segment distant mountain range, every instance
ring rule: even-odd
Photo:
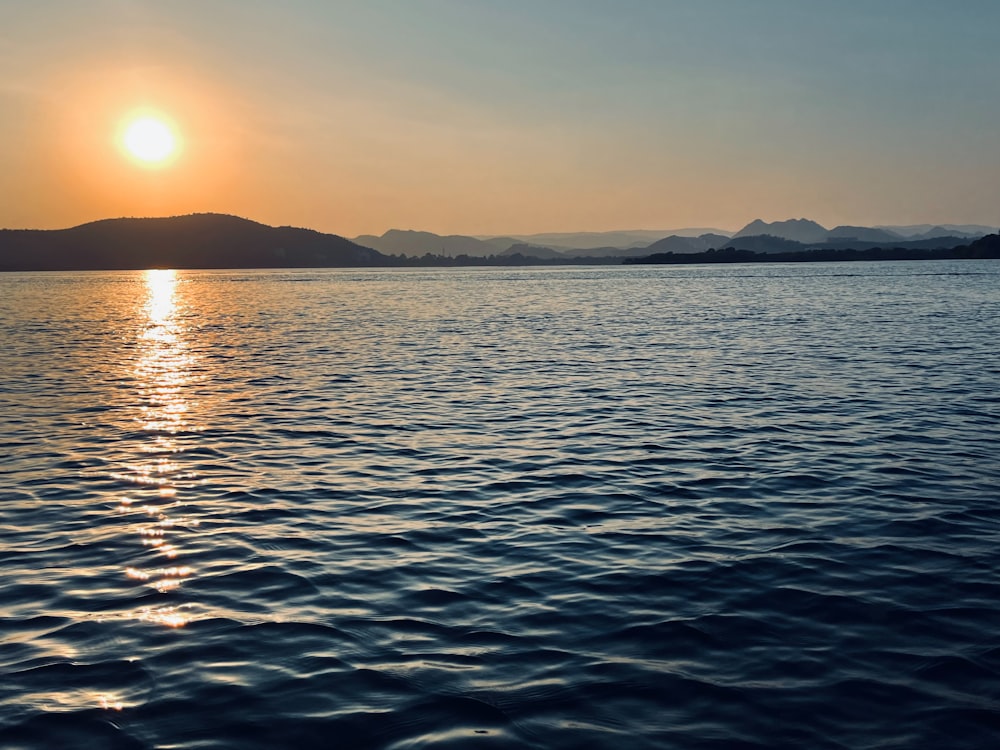
[[[928,238],[935,235],[940,236],[942,231],[949,235],[970,237],[996,233],[998,227],[972,224],[946,224],[940,225],[919,224],[915,225],[879,225],[874,228],[890,231],[908,238]]]
[[[997,228],[975,225],[927,225],[866,227],[841,225],[829,230],[809,219],[793,219],[768,223],[758,219],[750,223],[734,234],[734,238],[741,237],[767,235],[809,244],[850,240],[882,243],[903,240],[911,241],[942,237],[977,238],[995,232]]]
[[[632,249],[640,254],[652,243],[668,236],[695,238],[708,232],[727,239],[730,234],[717,230],[686,228],[674,230],[628,230],[622,231],[491,236],[439,235],[430,232],[390,229],[382,235],[362,235],[352,238],[355,243],[389,254],[423,255],[427,253],[456,257],[462,255],[473,257],[484,257],[518,248],[543,248],[555,251],[564,257],[592,257],[614,255],[629,255]]]
[[[651,243],[668,236],[696,237],[708,233],[730,236],[728,232],[710,228],[684,228],[668,230],[629,230],[598,232],[560,233],[548,233],[524,235],[512,235],[513,239],[531,245],[548,247],[563,250],[576,250],[609,247],[624,249],[647,247]],[[502,238],[481,237],[491,242]]]
[[[925,240],[942,240],[939,245],[953,245],[994,232],[993,228],[975,225],[915,225],[907,227],[868,227],[841,225],[829,230],[813,220],[801,218],[768,223],[757,218],[732,235],[724,231],[690,228],[658,232],[654,230],[491,236],[438,235],[434,233],[392,229],[380,236],[364,235],[354,238],[355,242],[388,254],[414,256],[429,254],[450,257],[467,256],[473,258],[515,254],[552,259],[612,257],[635,257],[658,252],[699,253],[715,248],[752,249],[756,252],[791,252],[790,242],[819,247],[871,247],[876,245],[918,242]]]
[[[793,219],[769,223],[757,219],[731,236],[724,232],[682,228],[664,236],[653,230],[476,237],[392,229],[381,236],[363,235],[352,240],[303,228],[273,227],[238,217],[219,214],[194,214],[167,218],[127,218],[103,220],[64,230],[0,230],[0,271],[39,270],[140,269],[152,267],[201,268],[308,267],[366,267],[370,266],[550,263],[617,263],[624,259],[658,255],[696,255],[718,250],[746,251],[764,254],[885,248],[924,250],[958,247],[993,231],[976,225],[915,225],[907,227],[871,227],[839,226],[829,230],[809,219]],[[542,241],[551,239],[566,243],[602,242],[591,246],[549,245]]]
[[[361,235],[352,239],[355,243],[388,254],[423,255],[428,253],[453,257],[464,255],[475,257],[485,257],[506,249],[518,242],[511,237],[500,246],[474,237],[459,235],[449,235],[443,236],[423,231],[390,229],[381,236],[369,235]]]

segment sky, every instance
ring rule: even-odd
[[[811,218],[830,228],[839,224],[976,223],[1000,227],[1000,58],[995,53],[1000,4],[997,0],[302,0],[76,0],[0,0],[0,228],[61,228],[103,218],[221,212],[275,225],[304,226],[348,236],[399,228],[474,235],[699,227],[736,230],[753,219]],[[139,115],[156,117],[176,134],[178,149],[164,165],[142,165],[122,148],[122,130]]]

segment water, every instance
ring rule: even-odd
[[[952,262],[609,268],[0,274],[0,501],[0,748],[81,748],[991,748],[1000,746],[1000,355],[1000,262]]]

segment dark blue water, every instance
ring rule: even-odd
[[[0,746],[4,748],[387,748],[996,748],[1000,740],[1000,262],[472,270],[0,274]]]

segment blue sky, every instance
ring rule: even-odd
[[[834,3],[800,0],[596,1],[368,0],[364,2],[43,1],[0,3],[0,188],[16,198],[0,206],[0,226],[64,226],[106,216],[225,211],[272,223],[305,225],[349,235],[394,227],[473,233],[713,226],[732,230],[758,217],[770,220],[807,216],[827,225],[964,221],[1000,225],[999,66],[994,50],[1000,3],[990,1],[844,0]],[[154,109],[172,121],[186,146],[172,168],[143,172],[110,147],[116,122],[138,107]]]

